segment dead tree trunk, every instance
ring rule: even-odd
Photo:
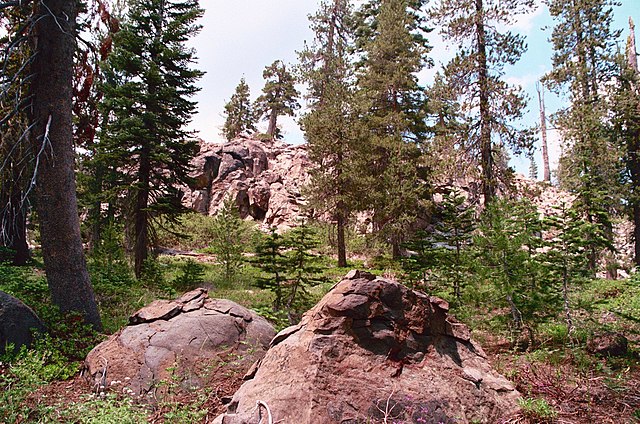
[[[546,118],[545,106],[544,97],[544,87],[537,83],[536,84],[536,88],[538,95],[539,104],[540,110],[540,122],[541,128],[542,148],[543,170],[543,181],[550,182],[550,171],[548,149],[547,135]]]

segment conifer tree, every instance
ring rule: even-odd
[[[3,53],[0,57],[0,84],[3,88],[0,97],[0,176],[0,246],[9,248],[13,265],[25,265],[30,256],[27,240],[27,218],[29,210],[29,194],[33,188],[32,179],[35,161],[27,139],[29,119],[24,106],[29,96],[28,87],[29,69],[26,65],[33,51],[27,43],[18,43],[19,37],[18,30],[26,24],[30,17],[26,10],[17,9],[2,12],[0,23],[6,32],[0,39],[0,49]]]
[[[263,276],[257,279],[256,285],[261,288],[268,289],[274,293],[273,309],[276,311],[282,310],[285,303],[285,283],[288,277],[287,274],[288,268],[287,259],[284,252],[287,247],[286,240],[272,228],[270,234],[266,236],[256,247],[256,254],[253,263],[263,271]]]
[[[233,283],[235,277],[239,271],[244,261],[243,255],[246,238],[246,229],[233,199],[227,198],[223,203],[222,207],[215,216],[211,228],[207,231],[209,240],[209,249],[216,255],[218,263],[223,266],[224,274],[224,281],[228,284]]]
[[[425,169],[420,167],[421,146],[425,139],[425,102],[424,90],[418,83],[417,75],[427,64],[428,47],[424,35],[425,29],[420,26],[417,9],[424,2],[410,2],[406,0],[382,0],[365,3],[363,11],[371,9],[373,14],[363,14],[365,20],[361,25],[368,29],[373,38],[365,40],[360,36],[364,59],[361,64],[358,79],[358,91],[362,120],[362,130],[365,137],[365,161],[368,165],[360,170],[365,178],[366,189],[363,193],[368,210],[373,210],[374,229],[392,245],[394,258],[400,257],[400,246],[409,227],[413,224],[426,196],[426,177],[420,173]]]
[[[226,118],[223,128],[223,134],[227,140],[231,140],[244,132],[255,132],[256,128],[254,124],[254,114],[250,100],[250,90],[243,77],[240,81],[229,101],[224,107]]]
[[[127,196],[127,227],[134,257],[134,270],[137,277],[141,275],[143,264],[148,256],[153,234],[154,218],[162,215],[170,218],[183,211],[180,201],[178,187],[188,183],[189,162],[196,150],[197,144],[185,127],[190,121],[196,106],[189,98],[199,90],[194,83],[203,73],[190,67],[194,60],[193,51],[185,47],[185,43],[200,29],[195,23],[203,12],[196,0],[137,0],[131,3],[124,25],[114,37],[114,50],[107,60],[105,70],[106,82],[103,86],[105,94],[102,109],[109,118],[101,135],[98,155],[114,165],[119,180],[113,191]]]
[[[468,252],[472,243],[473,233],[475,229],[475,216],[474,209],[467,204],[467,199],[457,188],[453,188],[444,198],[440,206],[439,213],[434,216],[435,224],[432,232],[420,231],[407,246],[414,254],[403,260],[403,267],[416,277],[423,278],[429,274],[429,279],[448,287],[456,301],[461,302],[464,282],[469,279],[469,270],[470,260]]]
[[[514,200],[506,199],[496,199],[488,205],[481,218],[478,235],[473,239],[477,257],[477,275],[485,282],[491,282],[501,295],[500,300],[510,309],[514,328],[517,336],[521,336],[524,330],[534,330],[537,322],[548,314],[552,314],[556,293],[546,279],[538,278],[544,270],[538,249],[542,244],[541,236],[543,225],[532,204],[526,200]],[[533,339],[533,333],[529,333],[529,338]]]
[[[640,266],[640,73],[638,68],[634,26],[630,18],[630,34],[628,38],[626,51],[624,55],[617,55],[617,74],[616,83],[613,88],[612,99],[613,125],[612,132],[615,144],[621,147],[626,167],[630,211],[634,225],[633,237],[635,245],[635,264]]]
[[[315,233],[312,228],[307,225],[305,221],[302,224],[288,232],[286,236],[291,249],[287,256],[290,276],[289,282],[286,286],[285,305],[289,316],[290,324],[294,324],[298,322],[301,315],[309,306],[310,295],[308,289],[325,281],[325,279],[321,277],[322,269],[319,265],[319,257],[311,251],[320,245]]]
[[[479,155],[482,169],[482,180],[485,202],[489,203],[495,195],[500,171],[496,157],[497,146],[509,146],[517,153],[531,147],[531,131],[518,129],[513,121],[522,118],[526,105],[526,99],[520,88],[511,86],[504,81],[504,66],[516,63],[526,49],[524,38],[507,31],[500,32],[500,28],[513,22],[517,15],[530,12],[533,8],[534,0],[439,0],[431,9],[431,15],[435,22],[441,25],[444,38],[458,44],[458,53],[445,69],[450,85],[465,111],[469,111],[470,128],[469,143]]]
[[[301,124],[304,130],[310,159],[317,166],[310,170],[311,180],[308,188],[312,205],[319,215],[328,213],[336,223],[337,239],[338,267],[347,267],[345,231],[351,212],[356,208],[355,204],[360,195],[357,186],[357,162],[359,143],[354,113],[354,94],[352,85],[353,67],[350,58],[349,50],[353,41],[351,31],[351,8],[348,0],[326,0],[321,3],[319,10],[311,19],[311,27],[315,34],[315,39],[300,55],[302,80],[309,85],[307,98],[309,111],[301,118]]]
[[[284,63],[280,60],[276,60],[263,71],[263,77],[266,81],[263,89],[263,93],[256,100],[254,108],[257,119],[263,118],[269,121],[267,133],[272,139],[281,138],[277,124],[277,118],[283,115],[294,116],[295,112],[300,106],[297,100],[300,94],[295,87],[295,78],[287,69]]]
[[[613,14],[612,7],[615,2],[610,0],[578,0],[571,2],[560,0],[547,0],[550,13],[555,22],[551,38],[554,51],[552,59],[553,68],[544,79],[550,89],[558,93],[567,93],[570,105],[556,114],[554,118],[556,126],[562,129],[563,137],[567,147],[560,163],[559,178],[562,185],[577,194],[575,207],[586,216],[587,222],[601,226],[605,233],[612,234],[611,214],[615,212],[620,202],[619,177],[620,152],[611,141],[605,124],[609,105],[600,90],[613,78],[615,42],[620,32],[611,30]],[[595,270],[599,253],[595,239],[589,254],[591,268]]]
[[[573,312],[571,304],[571,294],[582,283],[588,280],[592,274],[589,268],[589,258],[588,254],[594,239],[603,247],[607,246],[609,242],[598,226],[583,220],[580,213],[574,208],[570,208],[565,204],[560,204],[555,211],[544,220],[552,236],[546,243],[547,249],[544,259],[548,273],[546,277],[554,287],[562,295],[563,309],[567,330],[567,334],[571,335],[574,329],[573,320]]]

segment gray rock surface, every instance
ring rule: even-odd
[[[178,381],[185,386],[198,387],[210,383],[206,379],[206,368],[223,355],[234,355],[250,364],[262,357],[276,330],[263,318],[236,303],[226,300],[209,298],[205,289],[196,289],[173,301],[156,301],[138,311],[131,316],[129,325],[93,349],[85,360],[86,377],[96,390],[108,387],[116,380],[138,395],[154,392],[161,381]]]
[[[33,341],[33,332],[38,331],[42,332],[45,328],[43,323],[31,309],[20,300],[4,292],[0,291],[0,353],[5,353],[7,344],[12,344],[17,348],[24,346],[30,346]]]
[[[470,329],[447,314],[448,304],[444,301],[409,289],[399,283],[376,277],[365,272],[358,271],[350,273],[327,294],[315,307],[305,314],[300,324],[282,331],[273,340],[268,352],[234,396],[226,412],[214,422],[229,424],[254,424],[270,410],[274,422],[315,424],[404,422],[417,423],[495,423],[518,412],[518,394],[512,383],[492,369],[482,349],[470,337]]]

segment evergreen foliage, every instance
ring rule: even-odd
[[[277,60],[263,70],[263,76],[265,83],[262,93],[256,100],[254,107],[255,114],[257,119],[264,119],[269,121],[267,133],[272,139],[282,138],[280,132],[277,126],[277,118],[284,115],[293,116],[300,107],[297,99],[300,95],[295,86],[295,78],[287,69],[284,62]]]
[[[600,90],[613,79],[615,66],[614,57],[616,39],[620,31],[611,31],[613,0],[582,0],[569,3],[558,0],[548,0],[551,17],[556,21],[551,38],[554,50],[552,58],[553,68],[544,79],[550,89],[560,94],[567,93],[570,105],[554,115],[555,125],[562,129],[563,138],[568,147],[560,160],[559,178],[562,186],[577,194],[575,206],[579,212],[584,214],[588,222],[598,224],[605,233],[612,234],[611,216],[620,206],[620,151],[611,141],[606,124],[608,113],[608,104]],[[591,268],[595,270],[599,254],[597,240],[593,240],[589,255]]]
[[[282,235],[277,234],[274,229],[256,246],[256,255],[253,262],[264,274],[258,279],[257,286],[272,291],[274,295],[273,308],[275,312],[283,311],[287,313],[290,324],[296,323],[302,314],[309,306],[309,295],[308,288],[324,281],[320,276],[322,270],[318,265],[318,256],[312,252],[319,244],[315,231],[303,221],[299,226]]]
[[[625,181],[627,188],[626,193],[629,204],[629,213],[634,223],[634,230],[633,235],[635,246],[634,259],[636,265],[640,265],[640,73],[638,69],[635,35],[633,22],[630,18],[630,34],[628,38],[625,54],[617,54],[616,59],[616,83],[612,88],[611,96],[612,100],[612,132],[614,144],[621,149],[626,169]]]
[[[247,241],[248,234],[244,223],[240,217],[235,201],[231,198],[226,198],[222,207],[215,216],[211,225],[207,230],[209,241],[209,250],[216,255],[217,262],[223,267],[223,279],[227,285],[233,284],[244,263],[244,259],[243,255]]]
[[[309,158],[316,166],[310,170],[311,180],[308,189],[311,204],[319,216],[327,212],[336,223],[337,233],[338,267],[347,267],[347,258],[345,242],[345,229],[352,211],[356,209],[361,193],[358,183],[359,177],[358,153],[361,146],[357,130],[357,118],[354,105],[353,68],[349,52],[353,42],[350,30],[352,24],[351,7],[348,0],[333,0],[322,2],[316,15],[311,17],[311,26],[315,33],[315,41],[300,54],[302,80],[309,85],[307,99],[309,111],[299,120],[305,133]]]
[[[285,284],[287,280],[287,259],[284,253],[287,246],[287,242],[285,238],[276,232],[275,228],[272,228],[269,234],[264,237],[256,246],[256,255],[253,261],[254,265],[260,269],[264,275],[259,278],[256,283],[258,287],[270,290],[274,293],[273,309],[277,311],[282,310],[285,304]]]
[[[491,283],[500,295],[500,299],[493,299],[494,307],[496,300],[510,309],[515,333],[519,337],[524,330],[529,330],[529,339],[533,338],[533,332],[537,323],[548,314],[554,314],[557,292],[547,279],[541,278],[545,271],[542,264],[539,249],[542,245],[542,223],[535,207],[526,199],[515,200],[503,199],[495,199],[483,213],[474,242],[477,257],[476,270],[481,283]]]
[[[567,334],[571,335],[574,329],[570,294],[583,283],[589,280],[592,276],[589,263],[589,252],[595,240],[602,247],[612,247],[599,226],[588,222],[583,219],[575,208],[569,208],[564,203],[557,207],[556,212],[546,217],[546,225],[552,235],[551,239],[545,243],[548,249],[544,257],[544,261],[548,272],[547,277],[550,281],[562,295],[564,316],[567,327]]]
[[[193,52],[184,45],[200,28],[194,23],[203,13],[196,0],[138,0],[131,3],[124,25],[114,37],[114,50],[105,63],[105,79],[102,111],[108,118],[101,133],[93,160],[109,164],[111,175],[108,186],[100,188],[106,195],[104,201],[117,208],[122,216],[131,217],[126,221],[129,239],[134,255],[136,276],[140,277],[153,238],[154,220],[161,215],[169,219],[184,211],[179,199],[178,185],[189,184],[189,162],[195,153],[197,144],[185,127],[190,121],[196,105],[189,98],[199,90],[194,84],[203,73],[190,67],[194,60]],[[125,194],[127,201],[126,205],[113,204]]]
[[[472,2],[465,0],[440,0],[429,10],[433,21],[441,25],[441,31],[445,39],[458,44],[458,52],[445,68],[445,77],[448,94],[446,98],[457,99],[467,113],[468,127],[466,146],[479,156],[482,169],[483,193],[487,204],[494,198],[499,179],[505,179],[504,171],[496,157],[499,148],[510,147],[517,153],[532,148],[532,134],[530,130],[517,128],[514,123],[523,117],[526,106],[526,98],[521,88],[508,85],[504,79],[504,68],[517,62],[527,48],[523,36],[500,30],[515,21],[516,16],[533,11],[534,0],[477,0]]]
[[[365,189],[363,193],[365,209],[373,210],[374,230],[392,245],[394,258],[400,258],[400,245],[405,238],[408,228],[413,224],[427,197],[427,188],[425,170],[421,165],[421,146],[425,140],[425,110],[426,102],[423,88],[418,83],[417,74],[428,64],[427,55],[430,48],[425,43],[424,32],[414,6],[421,2],[409,2],[405,0],[368,1],[360,11],[364,19],[359,26],[370,27],[363,34],[372,34],[370,39],[361,34],[358,40],[363,50],[363,58],[358,75],[358,94],[361,120],[364,147],[363,162],[368,165],[360,169]]]
[[[471,279],[471,262],[470,249],[475,228],[475,210],[467,202],[466,197],[461,194],[460,190],[454,188],[444,197],[432,232],[420,231],[412,241],[406,244],[407,248],[413,251],[412,255],[403,260],[403,267],[413,281],[427,280],[435,282],[439,287],[448,287],[454,299],[459,303],[462,299],[462,294],[465,283]]]
[[[243,77],[240,81],[229,101],[224,107],[226,118],[223,128],[223,134],[227,140],[231,140],[241,134],[255,132],[256,128],[254,124],[254,114],[250,98],[250,90]]]
[[[174,281],[174,286],[181,290],[191,290],[201,286],[204,282],[204,266],[200,264],[192,259],[189,259],[181,264],[179,272]]]

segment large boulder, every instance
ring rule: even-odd
[[[399,283],[358,271],[352,271],[325,296],[315,307],[305,314],[300,324],[282,331],[274,339],[266,355],[249,375],[228,406],[227,412],[216,419],[216,423],[233,424],[255,423],[270,413],[274,422],[317,424],[398,422],[417,423],[495,423],[518,412],[518,394],[513,384],[492,369],[482,349],[470,337],[470,330],[447,313],[448,305],[445,301],[408,289]]]
[[[45,328],[43,323],[31,309],[20,300],[4,292],[0,291],[0,354],[4,354],[7,345],[12,344],[15,348],[19,348],[23,346],[30,346],[33,341],[33,332],[43,332]]]
[[[156,395],[160,382],[178,382],[186,388],[201,387],[206,384],[207,368],[216,362],[220,363],[230,356],[247,364],[247,368],[254,362],[262,357],[275,333],[274,329],[266,320],[255,313],[231,301],[209,298],[205,289],[196,289],[173,301],[158,300],[143,308],[131,316],[129,325],[93,349],[88,355],[85,362],[86,375],[95,390],[108,387],[117,382],[122,383],[125,388],[138,395],[151,394]]]

